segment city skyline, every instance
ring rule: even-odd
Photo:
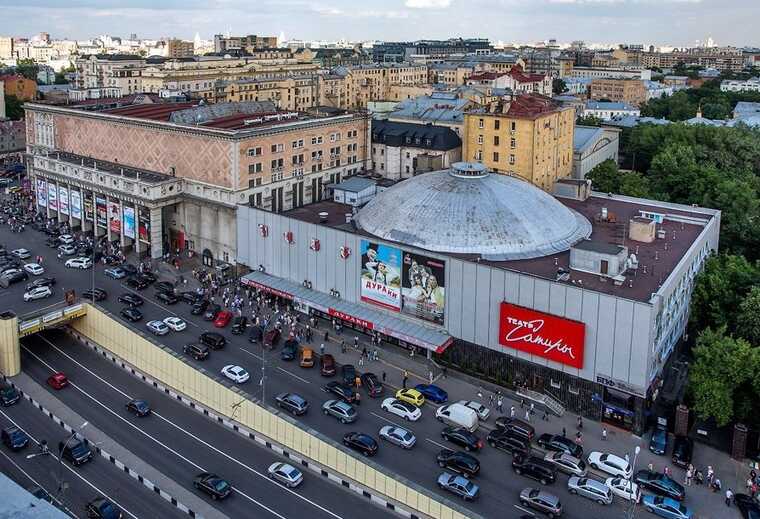
[[[167,0],[157,4],[143,0],[130,0],[127,6],[114,0],[73,0],[64,8],[56,0],[30,0],[21,5],[5,0],[0,0],[4,15],[0,24],[0,33],[27,37],[44,30],[56,38],[89,39],[103,33],[126,37],[132,32],[143,38],[177,37],[191,39],[198,32],[206,40],[216,33],[284,35],[288,38],[308,40],[411,40],[428,38],[483,37],[496,41],[530,43],[554,38],[561,42],[583,40],[589,43],[642,43],[658,45],[691,46],[710,37],[719,45],[760,46],[760,39],[750,25],[737,23],[760,14],[760,6],[747,0],[538,0],[392,0],[388,2],[364,1],[357,5],[345,0],[310,2],[295,0],[257,2],[255,13],[244,0],[179,1]]]

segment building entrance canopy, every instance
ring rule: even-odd
[[[353,324],[441,354],[453,341],[452,337],[443,331],[430,328],[354,303],[349,302],[286,280],[272,276],[262,272],[255,271],[241,278],[243,284],[254,287],[280,297],[291,300],[298,306],[317,310],[323,313]]]

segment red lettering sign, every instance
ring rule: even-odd
[[[585,323],[562,318],[523,307],[502,302],[500,312],[499,343],[503,346],[519,350],[579,369],[583,368],[583,357],[585,341]]]
[[[292,299],[295,297],[293,295],[283,291],[264,285],[252,280],[248,279],[242,279],[243,284],[249,285],[272,294],[276,296],[288,299]]]
[[[362,327],[370,330],[374,329],[374,325],[372,322],[361,319],[329,307],[328,312],[329,315]]]

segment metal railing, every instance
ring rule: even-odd
[[[19,337],[24,337],[38,332],[48,328],[54,327],[82,316],[87,313],[86,306],[82,303],[69,306],[31,318],[20,321],[18,325],[19,333]]]
[[[565,409],[563,405],[557,400],[548,394],[542,393],[526,388],[518,387],[516,393],[518,396],[542,404],[556,415],[560,417],[564,415]]]

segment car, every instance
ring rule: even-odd
[[[609,487],[597,480],[586,477],[571,476],[568,480],[568,490],[570,494],[580,495],[596,502],[602,505],[608,505],[612,503],[613,499],[613,495]]]
[[[594,451],[589,454],[587,459],[590,466],[596,470],[600,470],[614,476],[619,476],[627,479],[631,478],[633,470],[629,462],[622,458],[613,454],[598,452],[600,451]]]
[[[370,372],[366,372],[361,375],[360,379],[364,388],[367,392],[370,397],[376,398],[382,395],[384,390],[382,383],[379,379],[374,373]]]
[[[38,287],[24,293],[23,296],[23,301],[28,302],[45,298],[50,297],[53,295],[52,289],[48,286],[44,286],[42,287]]]
[[[125,271],[128,275],[134,275],[138,273],[138,269],[133,265],[128,263],[123,263],[125,264],[120,265],[120,268]]]
[[[57,390],[62,389],[70,384],[65,374],[61,372],[57,372],[47,378],[47,384],[51,387]]]
[[[539,481],[543,485],[554,483],[557,477],[556,470],[553,465],[536,456],[523,456],[515,455],[512,460],[512,467],[514,472],[519,475],[523,475]]]
[[[436,458],[436,461],[440,467],[465,476],[469,478],[475,477],[480,470],[480,464],[478,460],[469,454],[444,448],[440,450]]]
[[[250,375],[245,369],[240,366],[236,365],[227,365],[222,368],[221,373],[227,378],[237,383],[244,383],[250,380]]]
[[[269,477],[289,488],[294,488],[300,485],[303,481],[303,475],[301,471],[292,466],[292,465],[280,462],[276,462],[269,466],[267,470]]]
[[[334,417],[344,424],[352,423],[358,418],[358,414],[355,408],[346,401],[333,399],[324,402],[322,408],[323,414]]]
[[[665,455],[667,450],[668,436],[667,430],[663,425],[659,425],[653,430],[649,444],[649,450],[656,455]]]
[[[281,333],[278,328],[272,328],[264,333],[263,346],[271,348],[274,348],[279,341]]]
[[[649,512],[661,517],[668,519],[691,519],[693,515],[693,511],[683,505],[679,502],[670,498],[658,496],[647,495],[642,498],[642,506]]]
[[[240,335],[244,333],[248,325],[248,321],[247,317],[243,316],[234,317],[231,328],[231,333],[234,335]]]
[[[479,493],[479,487],[464,476],[444,472],[438,476],[437,483],[440,489],[454,493],[466,501],[471,501],[477,498]]]
[[[275,401],[277,402],[277,406],[287,411],[296,416],[304,415],[308,409],[308,402],[302,396],[295,393],[282,393],[276,396]]]
[[[57,248],[60,244],[58,238],[52,235],[50,235],[52,236],[45,241],[46,246],[50,247],[51,248]],[[56,231],[47,231],[49,233],[54,232]]]
[[[323,354],[320,358],[320,375],[328,377],[336,375],[336,363],[334,357],[330,354]]]
[[[19,270],[10,273],[6,272],[1,275],[9,284],[15,284],[15,283],[28,280],[29,276],[26,272]]]
[[[203,315],[203,319],[207,321],[214,321],[218,315],[222,310],[221,306],[217,304],[208,305]]]
[[[138,275],[144,279],[150,284],[154,283],[158,280],[157,279],[156,275],[151,272],[146,271],[138,274]],[[125,264],[121,267],[128,271],[128,267],[131,267],[131,265]]]
[[[524,488],[519,495],[520,502],[524,507],[528,507],[543,513],[548,519],[553,519],[561,516],[562,512],[562,506],[558,497],[541,489],[529,488]]]
[[[547,450],[564,452],[579,459],[582,455],[582,447],[564,436],[547,433],[543,433],[537,440],[537,444],[541,447]]]
[[[441,435],[443,439],[465,448],[468,451],[479,451],[483,446],[483,441],[477,436],[465,428],[463,427],[448,427],[442,430]]]
[[[198,303],[204,299],[203,295],[193,291],[185,291],[178,294],[181,300],[192,305]]]
[[[163,321],[170,329],[177,332],[185,330],[187,326],[186,322],[182,319],[174,316],[169,316],[171,317],[164,318]]]
[[[375,439],[367,434],[358,432],[349,432],[344,435],[343,440],[343,444],[350,448],[359,452],[366,457],[374,456],[377,452],[379,447]]]
[[[209,305],[209,300],[203,299],[193,304],[191,311],[191,315],[200,315],[204,313]]]
[[[522,437],[513,434],[509,431],[500,429],[494,429],[489,432],[485,441],[492,447],[514,455],[519,455],[526,456],[530,454],[531,450],[530,442]]]
[[[8,407],[14,405],[20,401],[20,395],[17,389],[13,385],[2,382],[0,385],[0,402],[4,407]]]
[[[285,361],[291,361],[295,359],[297,355],[298,351],[298,342],[293,339],[288,339],[284,344],[282,349],[280,353],[281,359]]]
[[[24,448],[28,445],[30,440],[27,434],[16,426],[4,428],[0,434],[3,444],[11,450],[14,451],[18,451]]]
[[[214,500],[227,498],[232,493],[232,487],[227,481],[215,474],[206,472],[198,474],[194,479],[193,482],[194,487],[202,491],[210,496]]]
[[[760,505],[756,499],[749,495],[741,493],[734,494],[734,502],[742,515],[743,519],[760,519]]]
[[[150,415],[152,411],[150,406],[147,401],[140,399],[133,399],[125,405],[127,411],[131,412],[135,414],[139,417],[144,417]]]
[[[476,401],[468,400],[462,400],[456,403],[469,408],[475,411],[480,421],[487,421],[490,415],[491,411],[489,408],[480,403]]]
[[[83,299],[87,299],[91,301],[97,302],[105,300],[107,297],[107,292],[99,288],[93,289],[88,289],[82,292],[81,296]]]
[[[77,254],[77,248],[72,245],[68,244],[64,244],[59,246],[57,250],[58,250],[59,254],[62,255],[69,256]]]
[[[612,477],[605,479],[605,484],[611,489],[612,493],[625,500],[630,502],[631,501],[638,503],[641,498],[641,492],[639,487],[635,482],[618,477],[617,478]]]
[[[58,450],[61,454],[61,457],[76,466],[81,465],[91,460],[93,456],[92,452],[87,444],[82,440],[76,438],[65,442],[63,441],[59,442]]]
[[[545,455],[543,460],[551,464],[558,470],[569,475],[573,475],[581,477],[585,477],[588,472],[584,461],[563,452],[555,451],[548,451]]]
[[[116,300],[120,303],[126,304],[133,307],[144,305],[144,301],[142,297],[136,294],[130,293],[124,293],[119,296]]]
[[[54,286],[56,283],[56,279],[53,277],[44,277],[42,278],[38,278],[26,285],[26,290],[30,290],[37,287],[44,286]]]
[[[406,449],[410,449],[416,444],[416,438],[413,433],[403,428],[395,426],[388,425],[382,427],[379,432],[379,437],[389,442]]]
[[[203,332],[199,337],[200,342],[210,347],[215,350],[219,350],[223,348],[226,344],[226,338],[220,334],[215,332]]]
[[[91,268],[93,264],[91,258],[87,257],[79,257],[73,258],[66,260],[65,267],[70,268],[87,269]]]
[[[352,387],[340,382],[336,381],[331,381],[321,388],[322,390],[328,393],[334,394],[344,401],[351,403],[355,401],[356,393]]]
[[[417,384],[414,389],[423,395],[426,399],[438,404],[444,403],[448,401],[448,395],[446,391],[439,387],[435,385],[429,384]]]
[[[28,273],[37,276],[44,274],[45,271],[43,267],[37,263],[28,263],[23,266],[23,269]]]
[[[651,471],[647,469],[641,469],[635,473],[633,480],[643,489],[648,490],[657,495],[670,498],[681,501],[685,498],[685,490],[683,486],[668,476],[658,472]]]
[[[141,320],[143,316],[141,312],[137,309],[133,307],[127,307],[120,310],[120,315],[126,320],[133,322],[137,322]]]
[[[679,436],[681,435],[675,437],[673,444],[672,457],[671,457],[673,464],[682,468],[686,469],[691,462],[692,458],[694,441],[686,436]]]
[[[159,291],[168,292],[169,292],[173,293],[175,288],[174,284],[168,281],[160,281],[155,284],[154,288]]]
[[[157,300],[167,305],[171,305],[175,304],[180,300],[173,293],[169,292],[160,291],[156,292],[155,296]]]
[[[342,379],[344,384],[351,386],[355,385],[358,374],[355,368],[352,364],[343,364],[341,367],[341,373]]]
[[[122,268],[117,266],[118,267],[109,267],[103,270],[105,275],[117,280],[125,278],[127,276],[127,272]]]
[[[69,234],[63,234],[58,237],[61,244],[69,245],[74,244],[75,240],[74,237]]]
[[[210,352],[209,348],[207,346],[200,344],[191,343],[184,346],[183,348],[183,352],[188,355],[199,361],[204,360],[209,356]]]
[[[131,276],[124,281],[125,285],[135,290],[142,290],[146,288],[150,284],[147,281],[137,276]]]
[[[85,509],[88,518],[95,519],[121,519],[123,516],[121,511],[116,506],[116,505],[107,499],[102,497],[99,497],[87,503]]]
[[[18,249],[12,250],[10,254],[15,257],[21,259],[26,259],[31,257],[31,252],[28,250],[24,248],[20,248]]]
[[[314,352],[311,348],[307,347],[303,347],[300,352],[300,359],[299,363],[300,367],[305,368],[310,368],[314,366]]]
[[[410,421],[417,421],[422,415],[421,410],[416,406],[404,401],[390,397],[385,399],[384,399],[381,405],[381,409],[392,414],[399,416],[405,420]]]
[[[409,403],[418,407],[421,407],[425,402],[425,398],[420,392],[415,389],[407,388],[397,390],[395,397],[399,400]]]
[[[154,334],[160,336],[168,334],[170,331],[169,327],[161,320],[152,320],[146,323],[146,328]]]

